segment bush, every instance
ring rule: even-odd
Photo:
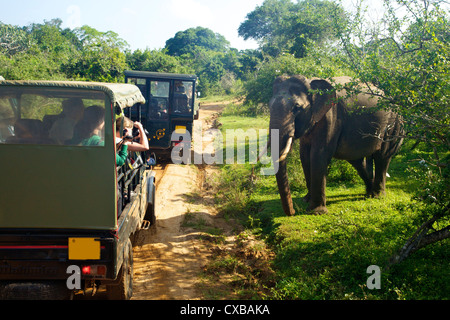
[[[332,159],[331,163],[328,169],[327,182],[328,185],[337,184],[348,184],[352,185],[362,181],[354,167],[346,161],[334,159]]]

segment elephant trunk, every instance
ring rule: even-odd
[[[286,160],[279,161],[279,168],[276,177],[278,187],[282,204],[283,210],[287,216],[291,216],[295,215],[295,211],[293,207],[293,203],[287,173],[287,167]]]
[[[276,178],[283,209],[287,216],[291,216],[295,215],[295,211],[293,207],[293,203],[289,184],[289,180],[287,172],[287,157],[292,148],[293,140],[293,135],[289,132],[283,131],[279,138],[279,152],[273,152],[272,155],[273,161],[278,163],[278,170],[276,174]],[[271,129],[275,127],[272,124]]]
[[[295,133],[294,116],[290,111],[292,108],[291,104],[292,100],[287,92],[281,92],[273,97],[270,103],[271,114],[269,127],[271,132],[274,130],[278,132],[277,136],[278,140],[278,145],[277,152],[272,149],[272,156],[273,162],[278,164],[278,169],[276,173],[276,178],[283,209],[287,216],[293,216],[295,213],[289,184],[289,180],[287,172],[287,157],[292,147]],[[271,134],[271,139],[276,137]]]

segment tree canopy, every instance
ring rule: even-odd
[[[218,34],[207,28],[197,27],[178,32],[174,37],[166,41],[165,49],[167,50],[167,54],[174,56],[180,56],[191,53],[201,48],[212,51],[221,52],[226,52],[229,48],[230,44],[222,35]]]
[[[405,138],[426,149],[430,156],[412,160],[406,165],[411,177],[419,181],[422,187],[416,191],[413,204],[420,213],[417,231],[393,259],[396,263],[426,245],[450,237],[450,30],[450,18],[447,0],[383,0],[384,16],[374,23],[366,19],[364,1],[359,2],[352,12],[347,12],[340,3],[330,0],[266,0],[249,13],[236,31],[244,40],[253,39],[259,42],[259,49],[238,51],[221,35],[207,28],[197,27],[177,32],[161,50],[141,49],[130,51],[125,40],[113,31],[100,31],[86,25],[75,29],[62,29],[62,21],[58,19],[22,26],[8,25],[0,22],[0,75],[7,79],[90,80],[122,83],[124,70],[129,69],[159,72],[192,73],[199,75],[198,88],[202,95],[233,94],[245,97],[248,108],[254,116],[265,112],[272,93],[272,85],[276,76],[300,74],[310,77],[330,78],[334,76],[347,75],[361,80],[364,86],[354,87],[355,91],[366,90],[373,83],[382,90],[380,107],[394,109],[402,118],[406,131]]]
[[[270,56],[277,56],[283,52],[293,53],[298,59],[306,56],[307,44],[308,40],[314,40],[317,44],[322,44],[329,40],[335,39],[335,28],[337,19],[341,23],[345,23],[345,13],[341,6],[333,2],[325,0],[307,0],[294,3],[289,0],[265,0],[263,4],[247,15],[246,19],[239,27],[238,32],[245,40],[252,39],[259,41],[263,51],[267,52]]]

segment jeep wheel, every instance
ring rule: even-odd
[[[154,226],[156,223],[156,215],[155,211],[156,203],[155,204],[156,196],[155,198],[156,187],[155,182],[153,182],[152,195],[152,204],[149,204],[147,207],[146,214],[145,212],[144,220],[146,220],[150,222],[150,226]]]
[[[133,286],[133,254],[131,241],[132,240],[128,239],[127,244],[124,251],[124,257],[123,264],[119,273],[118,280],[119,281],[117,285],[107,285],[107,295],[109,300],[130,300],[133,294],[132,290]]]
[[[31,281],[29,282],[0,282],[0,300],[64,300],[69,298],[69,292],[64,281]]]

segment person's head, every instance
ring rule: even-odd
[[[102,130],[104,125],[105,117],[105,110],[103,107],[94,105],[89,107],[85,109],[83,119],[78,123],[76,127],[78,134],[81,139],[84,139],[89,137],[96,133],[97,130]]]
[[[132,131],[134,124],[132,120],[126,117],[121,117],[116,120],[116,135],[120,136],[121,137],[124,129],[130,130],[130,132]]]
[[[63,112],[67,117],[75,120],[77,121],[82,120],[85,109],[82,99],[78,98],[71,98],[71,99],[64,100],[62,104]]]

